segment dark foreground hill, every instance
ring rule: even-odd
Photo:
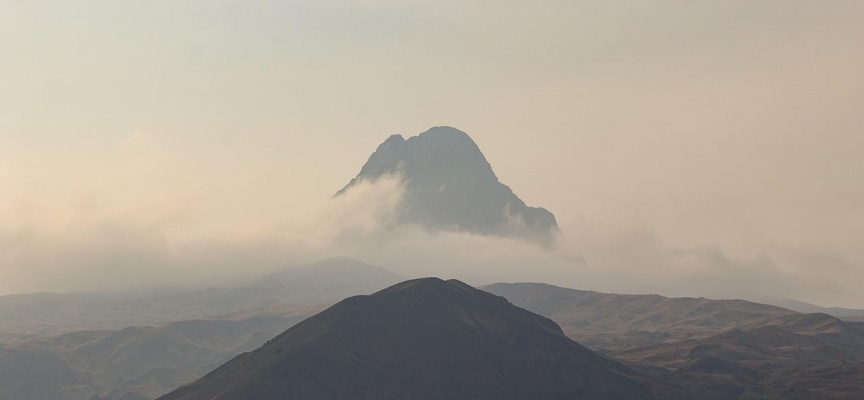
[[[301,400],[312,399],[441,400],[478,399],[607,399],[611,400],[677,398],[671,389],[644,377],[626,366],[596,354],[567,338],[555,322],[512,305],[503,298],[473,288],[458,281],[428,278],[404,282],[369,296],[351,297],[295,326],[257,350],[239,356],[197,381],[160,398],[164,400],[290,399]]]
[[[528,207],[510,188],[499,181],[491,166],[477,145],[466,133],[452,127],[436,127],[406,140],[400,135],[393,135],[380,145],[362,168],[359,174],[344,188],[338,192],[337,196],[363,181],[374,181],[380,177],[400,173],[405,185],[404,199],[398,217],[401,222],[415,224],[431,230],[452,230],[484,235],[515,237],[548,244],[552,242],[558,228],[554,215],[543,208]]]

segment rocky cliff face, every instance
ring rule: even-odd
[[[466,133],[452,127],[436,127],[406,140],[400,135],[391,136],[377,148],[356,177],[344,188],[338,192],[337,197],[361,181],[372,181],[391,174],[401,174],[405,185],[405,198],[399,213],[399,221],[406,223],[413,223],[431,230],[446,230],[468,232],[478,234],[521,238],[550,245],[559,231],[554,215],[543,208],[528,207],[510,188],[500,182],[479,147]]]

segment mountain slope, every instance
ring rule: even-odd
[[[275,399],[404,399],[502,399],[647,399],[672,397],[670,390],[642,377],[627,367],[595,354],[567,338],[556,324],[547,319],[514,306],[504,299],[473,288],[460,282],[428,278],[404,282],[369,296],[352,297],[297,325],[254,352],[242,354],[203,378],[162,398],[166,400]]]
[[[486,235],[516,237],[550,243],[558,230],[554,215],[545,209],[529,207],[508,187],[500,182],[477,145],[466,133],[450,127],[436,127],[406,140],[400,135],[391,136],[377,148],[357,176],[344,188],[338,192],[337,197],[361,181],[373,181],[383,176],[400,173],[405,185],[405,197],[398,217],[402,222],[413,223],[432,230],[454,230]]]
[[[0,399],[20,400],[54,400],[61,398],[84,400],[91,394],[86,391],[86,377],[73,371],[54,355],[50,353],[10,350],[0,348]]]
[[[766,296],[754,299],[762,303],[769,304],[788,309],[805,314],[820,313],[831,315],[838,318],[851,321],[864,319],[864,310],[860,309],[853,309],[838,307],[824,307],[813,304],[791,299]]]
[[[734,329],[715,336],[649,346],[612,353],[614,357],[633,363],[669,369],[662,377],[689,389],[693,399],[705,400],[796,399],[858,399],[864,390],[864,330],[859,324],[846,322],[825,314],[795,314],[766,320],[740,329]]]
[[[292,305],[334,303],[349,296],[372,293],[403,280],[399,275],[379,267],[348,258],[341,257],[322,260],[302,267],[275,273],[244,286],[229,288],[216,288],[168,294],[162,293],[130,294],[63,294],[43,293],[27,295],[0,296],[0,343],[20,340],[32,335],[54,335],[82,330],[114,330],[132,326],[150,325],[189,319],[217,317],[249,310],[257,310],[287,304]]]
[[[205,374],[240,353],[254,349],[313,313],[315,309],[302,308],[292,312],[285,310],[278,316],[259,316],[235,320],[186,320],[154,326],[131,327],[118,331],[84,331],[49,337],[35,338],[0,348],[0,370],[4,364],[20,370],[26,368],[26,373],[8,374],[0,382],[0,399],[23,400],[39,397],[26,391],[26,382],[51,395],[46,397],[55,400],[89,399],[93,395],[119,395],[155,398]]]
[[[740,300],[713,300],[701,298],[669,298],[657,295],[621,295],[578,290],[537,283],[500,283],[481,287],[486,291],[506,298],[514,304],[556,321],[569,336],[590,348],[619,348],[634,347],[697,336],[709,336],[730,328],[752,323],[767,318],[795,314],[791,311],[777,307]]]
[[[402,280],[398,275],[384,269],[347,258],[332,258],[317,262],[305,268],[274,273],[245,286],[228,289],[214,289],[171,295],[164,298],[118,299],[114,301],[64,304],[60,299],[95,298],[75,295],[57,295],[51,302],[40,302],[23,309],[40,310],[46,325],[54,323],[53,328],[85,323],[74,319],[90,308],[95,325],[126,319],[149,321],[175,316],[180,320],[147,326],[134,326],[121,329],[79,331],[57,335],[36,335],[0,344],[0,370],[8,368],[19,372],[0,377],[0,400],[26,400],[44,398],[54,400],[89,400],[94,394],[106,399],[154,398],[202,376],[240,353],[253,350],[300,321],[349,296],[372,293]],[[18,296],[12,300],[26,303],[27,296]],[[12,315],[20,315],[22,310],[10,309]],[[187,319],[189,315],[206,317]]]

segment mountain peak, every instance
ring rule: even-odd
[[[466,295],[470,297],[472,293],[477,292],[478,290],[456,279],[445,280],[436,277],[422,278],[405,281],[382,290],[375,294],[380,296],[393,295],[400,293],[413,293],[415,294],[424,293],[428,295],[432,295],[437,299],[445,298],[456,299],[462,298]],[[489,299],[506,302],[504,299],[496,296],[490,296]]]
[[[378,149],[379,151],[389,146],[397,146],[404,142],[405,140],[403,136],[399,134],[394,134],[389,137],[380,145],[379,145]]]
[[[512,305],[505,299],[471,287],[459,281],[424,278],[404,282],[370,295],[349,298],[291,328],[254,352],[242,354],[198,381],[165,396],[163,400],[293,399],[297,400],[328,399],[415,399],[440,400],[499,399],[503,400],[579,398],[601,400],[623,399],[644,400],[656,398],[655,389],[666,390],[631,369],[594,353],[567,338],[553,321]]]
[[[418,138],[429,139],[433,138],[437,140],[441,140],[462,141],[466,143],[469,143],[475,147],[477,147],[475,142],[470,137],[468,134],[456,128],[448,126],[437,126],[431,128],[417,136]]]
[[[438,126],[407,139],[400,135],[392,135],[379,146],[355,178],[335,195],[338,196],[360,182],[377,180],[382,177],[397,174],[403,179],[405,186],[405,199],[397,215],[401,222],[415,224],[427,229],[468,232],[476,234],[522,238],[546,244],[551,244],[558,230],[554,215],[542,208],[529,207],[505,185],[501,183],[479,147],[467,133],[449,126]]]

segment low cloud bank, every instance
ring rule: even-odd
[[[582,289],[623,293],[656,293],[672,296],[701,296],[719,298],[770,296],[787,297],[822,303],[864,306],[864,298],[856,284],[864,280],[860,262],[830,249],[802,249],[770,248],[749,259],[734,259],[720,246],[681,247],[666,241],[657,233],[645,228],[611,228],[607,225],[583,223],[562,226],[564,233],[553,250],[516,240],[451,232],[430,232],[411,225],[397,225],[395,217],[403,192],[398,176],[359,185],[347,193],[298,214],[280,216],[268,221],[233,225],[211,230],[195,224],[198,219],[183,215],[188,208],[169,208],[171,212],[157,212],[151,207],[131,213],[97,213],[94,208],[60,216],[37,208],[32,212],[40,218],[19,219],[0,227],[0,293],[43,291],[109,291],[140,290],[168,286],[204,287],[233,285],[256,278],[273,271],[293,267],[322,258],[339,255],[349,256],[388,268],[407,277],[436,276],[461,279],[477,285],[503,281],[535,281]]]

